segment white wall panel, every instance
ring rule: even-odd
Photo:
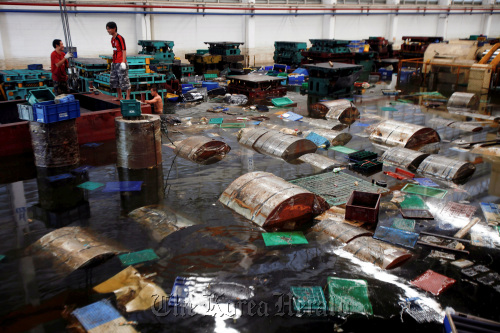
[[[377,15],[369,16],[365,15],[357,16],[336,16],[335,33],[335,39],[356,40],[366,39],[372,36],[379,36],[387,38],[388,24],[388,15]]]
[[[471,15],[467,16],[461,15],[449,15],[448,20],[447,39],[457,39],[467,37],[470,35],[477,35],[483,33],[481,30],[482,28],[482,15]],[[463,35],[466,34],[466,36]]]
[[[420,15],[400,15],[398,21],[397,31],[396,36],[396,41],[401,41],[402,36],[437,36],[438,15],[428,15],[424,16]]]

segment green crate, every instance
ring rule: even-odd
[[[309,83],[307,82],[303,82],[301,87],[305,89],[308,89],[309,85]]]
[[[151,261],[158,260],[159,258],[156,254],[152,249],[147,249],[141,251],[119,255],[118,257],[121,262],[123,266],[128,266]]]
[[[308,244],[308,242],[304,235],[301,231],[295,231],[293,232],[281,232],[263,233],[262,236],[266,246],[290,245],[301,244]]]
[[[281,107],[289,105],[294,103],[292,100],[287,97],[284,97],[280,98],[276,98],[272,99],[273,106],[274,105],[278,107]]]
[[[204,76],[205,80],[217,78],[217,74],[204,74]]]
[[[42,89],[36,89],[28,91],[27,100],[29,104],[33,105],[37,103],[49,101],[53,101],[54,100],[56,96],[54,94],[51,89],[46,88]]]
[[[293,299],[294,310],[299,313],[325,313],[327,309],[327,304],[322,288],[318,286],[306,287],[296,287],[290,287]]]
[[[209,124],[222,124],[224,119],[225,118],[212,118],[209,120]]]
[[[327,281],[329,294],[329,310],[333,313],[356,313],[373,314],[372,306],[369,300],[367,284],[365,280],[349,279],[345,279],[333,277],[328,277]]]
[[[122,100],[120,101],[121,113],[123,117],[136,117],[141,115],[141,103],[135,100]]]
[[[408,184],[403,187],[401,191],[407,193],[417,194],[441,199],[444,198],[448,191],[437,188],[422,186],[420,185]]]

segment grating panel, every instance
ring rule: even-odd
[[[263,233],[262,236],[267,247],[268,246],[286,245],[301,244],[309,244],[303,233],[299,231],[293,232],[283,232]]]
[[[120,313],[111,305],[110,301],[106,300],[102,300],[97,302],[75,310],[72,313],[79,321],[82,325],[87,331],[106,323],[118,318],[121,317]]]
[[[427,270],[426,272],[410,282],[413,285],[419,288],[430,292],[434,295],[439,295],[453,285],[456,281],[453,279],[440,274],[435,272],[431,270]]]
[[[373,238],[381,240],[390,243],[410,248],[414,248],[419,236],[419,234],[413,232],[381,226],[378,226],[373,237]]]
[[[293,302],[295,311],[299,313],[311,313],[318,312],[325,313],[327,309],[327,305],[325,297],[323,291],[320,286],[306,287],[295,287],[291,286],[291,292],[293,295]]]
[[[440,314],[422,302],[419,302],[420,298],[414,297],[412,298],[407,298],[403,301],[398,302],[405,312],[407,313],[419,323],[442,322],[442,318]]]
[[[302,187],[322,197],[331,205],[338,205],[345,204],[348,200],[353,190],[374,193],[382,193],[387,192],[390,190],[378,186],[343,172],[335,173],[331,172],[288,181],[291,183]]]
[[[329,311],[335,313],[358,313],[373,314],[372,307],[368,295],[367,281],[354,279],[345,279],[333,277],[328,277],[327,284],[328,282],[329,300]]]
[[[222,124],[224,119],[225,118],[212,118],[209,120],[209,124]]]
[[[356,150],[342,146],[335,146],[328,149],[332,150],[346,154],[349,154],[357,152],[357,150]]]
[[[455,218],[461,218],[470,219],[474,214],[477,208],[473,206],[464,204],[461,204],[453,202],[448,202],[442,210],[441,213],[449,216]]]
[[[416,221],[411,219],[394,218],[393,223],[392,222],[391,228],[393,228],[408,231],[413,232],[415,228],[415,225]]]
[[[410,184],[406,184],[402,189],[401,191],[403,192],[422,195],[441,199],[446,195],[448,191],[436,188],[422,186],[418,185]]]
[[[466,268],[471,266],[475,264],[471,261],[464,259],[458,259],[458,260],[451,262],[451,264],[459,268]]]

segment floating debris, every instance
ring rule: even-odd
[[[184,140],[175,147],[174,153],[181,157],[201,165],[208,165],[216,163],[224,159],[231,149],[229,145],[222,141],[204,137],[202,136],[195,136]]]
[[[417,149],[428,144],[440,142],[440,136],[434,129],[418,125],[392,120],[385,120],[376,125],[369,137],[373,143],[388,147],[398,147],[412,149]]]

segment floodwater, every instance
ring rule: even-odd
[[[0,191],[0,254],[7,255],[0,263],[0,324],[5,332],[60,332],[69,330],[65,313],[104,298],[115,301],[113,294],[97,294],[91,289],[123,269],[116,256],[70,273],[58,270],[52,261],[32,253],[28,247],[41,237],[60,226],[81,226],[132,251],[153,248],[160,258],[156,263],[136,267],[143,274],[156,273],[152,280],[169,295],[176,276],[188,277],[192,303],[183,308],[170,308],[165,305],[149,310],[130,313],[120,311],[127,321],[136,321],[135,329],[142,332],[305,332],[316,330],[354,332],[382,331],[387,332],[441,332],[444,309],[449,306],[458,311],[500,322],[500,279],[493,275],[492,282],[464,275],[459,268],[450,264],[450,260],[429,257],[431,248],[418,245],[410,250],[414,257],[400,267],[387,271],[360,260],[342,249],[344,245],[323,234],[306,233],[308,245],[265,247],[261,228],[218,202],[218,198],[234,179],[251,171],[267,171],[288,181],[320,172],[305,164],[292,164],[239,146],[236,135],[240,128],[223,128],[200,124],[200,117],[223,117],[227,119],[263,115],[270,118],[267,122],[305,131],[309,126],[305,123],[283,121],[275,113],[286,109],[307,116],[308,97],[291,88],[288,97],[298,103],[298,107],[257,112],[232,105],[229,110],[237,115],[211,114],[205,110],[223,103],[204,103],[197,106],[173,107],[178,118],[192,117],[190,125],[171,126],[162,139],[163,165],[158,169],[135,171],[116,169],[116,142],[105,142],[99,145],[81,147],[81,164],[92,166],[87,175],[79,176],[71,182],[48,182],[46,176],[66,172],[70,169],[49,171],[36,168],[30,155],[3,161]],[[467,203],[477,208],[473,215],[483,220],[471,230],[481,233],[491,240],[489,247],[465,245],[470,254],[456,253],[455,259],[463,258],[487,267],[490,273],[500,273],[499,232],[485,224],[479,202],[500,202],[500,162],[498,157],[476,155],[451,149],[449,141],[459,138],[472,141],[480,141],[495,135],[496,129],[489,128],[471,135],[456,129],[440,127],[438,131],[443,141],[439,155],[476,163],[476,172],[465,184],[457,185],[431,178],[449,193],[442,199],[423,197],[436,220],[416,220],[416,232],[425,231],[451,236],[468,222],[439,214],[448,201]],[[366,280],[374,315],[321,313],[297,315],[290,300],[290,286],[321,286],[328,301],[327,277]],[[396,104],[397,111],[381,111],[393,100],[379,93],[381,84],[354,99],[362,118],[345,130],[354,136],[346,147],[383,153],[368,140],[368,127],[386,118],[423,125],[442,111],[411,104]],[[222,161],[211,165],[198,165],[174,155],[171,144],[195,134],[203,135],[222,140],[231,146],[231,151]],[[194,225],[173,233],[162,240],[153,239],[145,229],[128,216],[129,211],[151,204],[180,221]],[[437,297],[413,286],[409,282],[429,269],[456,280],[450,288]],[[101,183],[125,180],[144,180],[141,192],[104,193],[101,188],[89,191],[74,186],[88,180]],[[439,322],[420,324],[402,310],[400,302],[415,296],[439,315]],[[379,225],[389,226],[400,213],[389,203],[392,197],[391,193],[382,197]],[[404,183],[379,173],[366,177],[348,170],[343,170],[362,179],[386,180],[390,189],[400,189]],[[56,221],[42,218],[43,210],[34,207],[46,207],[45,211],[73,210],[73,215]],[[318,150],[318,153],[348,164],[344,154],[330,150]]]

